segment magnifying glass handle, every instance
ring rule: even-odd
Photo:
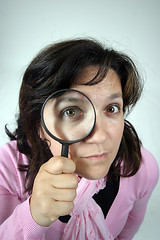
[[[69,145],[67,144],[62,144],[62,147],[61,156],[68,157],[68,151]]]

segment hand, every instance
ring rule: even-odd
[[[76,196],[76,189],[78,186],[78,180],[75,174],[74,174],[76,167],[75,163],[70,159],[62,157],[52,157],[49,161],[42,165],[36,177],[34,182],[32,195],[30,201],[30,208],[33,219],[40,225],[45,227],[51,225],[59,216],[63,216],[69,214],[73,210],[74,206],[73,202]]]

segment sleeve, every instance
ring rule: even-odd
[[[138,230],[144,218],[148,202],[155,187],[158,181],[159,175],[159,171],[158,166],[155,159],[154,158],[151,153],[150,154],[147,150],[143,149],[142,152],[143,165],[139,171],[138,176],[139,176],[139,180],[137,183],[137,189],[139,184],[141,191],[139,192],[139,196],[135,202],[133,207],[128,216],[127,222],[126,223],[123,229],[120,234],[116,239],[117,240],[131,240],[135,234]]]
[[[29,207],[29,199],[28,199],[22,203],[17,205],[13,212],[0,226],[0,239],[6,240],[10,239],[11,240],[19,240],[17,239],[26,240],[44,240],[45,238],[45,233],[48,228],[46,227],[42,227],[37,224],[36,223],[32,218]]]
[[[45,233],[48,228],[41,227],[33,220],[30,211],[29,200],[29,196],[24,194],[24,188],[21,186],[24,186],[24,176],[18,171],[17,162],[17,156],[18,156],[15,145],[14,143],[10,143],[0,148],[0,239],[7,240],[19,240],[17,239],[26,240],[44,240]]]

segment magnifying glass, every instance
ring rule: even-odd
[[[44,129],[49,136],[57,141],[62,144],[62,150],[61,155],[68,158],[68,149],[71,144],[81,141],[90,135],[95,125],[96,119],[96,114],[94,106],[90,99],[86,95],[79,91],[74,89],[64,89],[55,92],[48,97],[44,103],[42,107],[41,114],[41,119],[42,125]]]

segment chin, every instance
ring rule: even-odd
[[[98,172],[94,171],[93,173],[91,172],[86,172],[82,174],[83,173],[79,173],[77,172],[78,175],[85,178],[89,180],[96,180],[101,179],[105,177],[107,175],[108,171],[102,172]]]

